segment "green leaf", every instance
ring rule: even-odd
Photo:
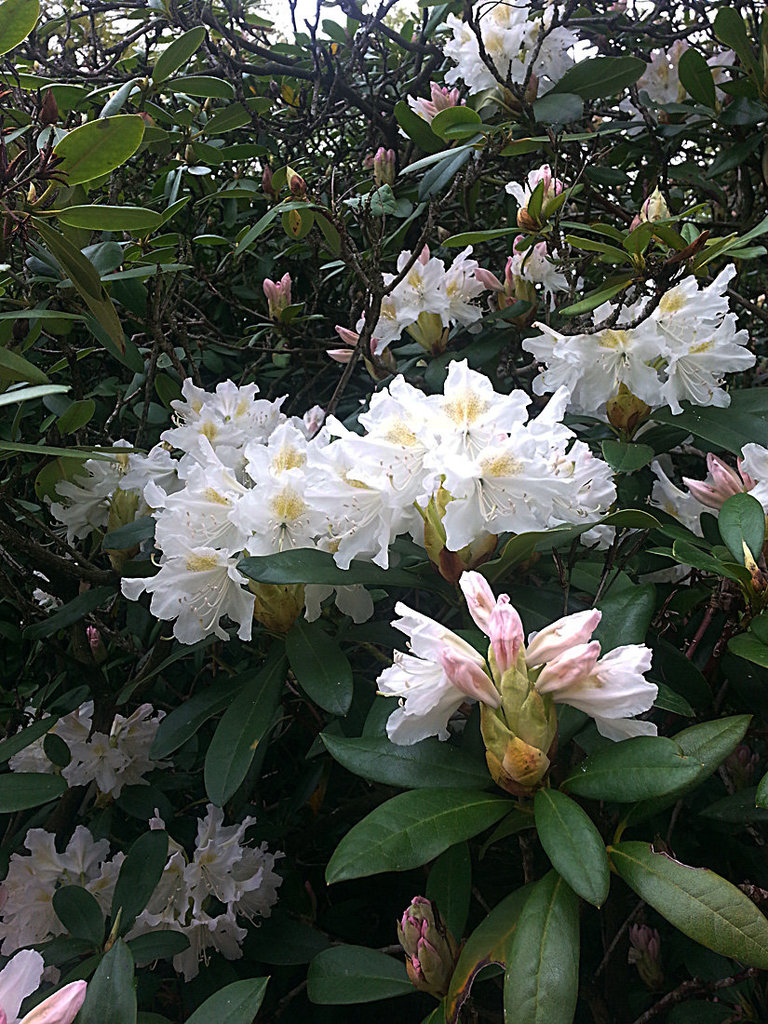
[[[40,385],[27,388],[21,388],[4,392],[0,396],[0,407],[25,401],[32,400],[54,394],[65,394],[69,389],[69,385]],[[31,446],[34,451],[38,451],[37,446]]]
[[[713,24],[715,34],[722,43],[735,51],[745,68],[755,75],[759,73],[752,46],[748,37],[744,21],[740,13],[731,7],[721,7],[718,11]]]
[[[576,316],[591,311],[629,286],[634,279],[631,275],[613,283],[599,288],[590,293],[580,301],[558,310],[562,316]]]
[[[580,763],[561,786],[579,797],[628,803],[664,795],[677,789],[696,776],[699,766],[695,760],[684,755],[676,741],[663,737],[639,736],[604,747]]]
[[[6,739],[0,742],[0,764],[6,763],[9,759],[48,732],[58,720],[58,716],[54,715],[37,721]]]
[[[580,61],[562,75],[550,93],[574,93],[588,100],[612,96],[636,82],[646,69],[646,63],[637,57],[627,56],[623,57],[598,57]]]
[[[217,1022],[229,1024],[252,1024],[261,1006],[269,979],[268,976],[237,981],[226,986],[211,996],[193,1012],[185,1024],[213,1024]]]
[[[745,560],[745,545],[755,560],[760,557],[765,539],[766,519],[762,506],[758,500],[749,493],[739,493],[731,496],[723,503],[718,516],[718,526],[721,537],[736,561],[743,564]]]
[[[0,814],[11,813],[39,806],[59,797],[68,789],[66,781],[58,775],[15,772],[0,775]]]
[[[54,149],[55,155],[63,159],[56,169],[57,173],[66,175],[69,186],[89,181],[108,173],[126,162],[138,149],[144,135],[145,123],[141,115],[122,114],[111,117],[99,118],[74,129],[58,142]]]
[[[400,126],[405,132],[421,149],[430,154],[444,150],[444,144],[433,132],[428,122],[415,113],[406,102],[401,100],[395,105],[394,114]]]
[[[0,5],[0,56],[12,50],[28,36],[36,25],[40,11],[39,0],[4,0]]]
[[[235,96],[234,86],[228,80],[207,76],[189,76],[174,79],[172,86],[174,91],[201,98],[217,98],[233,100]]]
[[[761,779],[758,785],[755,795],[755,806],[761,808],[768,808],[768,772]]]
[[[470,853],[466,841],[450,847],[436,859],[429,872],[425,894],[427,898],[434,901],[448,929],[457,940],[461,940],[466,924],[471,900],[472,867]]]
[[[321,738],[330,755],[346,769],[371,781],[404,788],[488,788],[490,780],[485,761],[447,743],[434,739],[428,739],[409,746],[394,744],[387,738],[365,736],[352,738],[322,732]]]
[[[504,984],[504,1018],[510,1024],[571,1024],[575,1013],[578,992],[579,942],[578,899],[566,883],[554,870],[534,885],[521,912],[510,948]]]
[[[204,770],[204,782],[209,799],[217,806],[222,807],[237,790],[245,778],[259,744],[266,736],[273,723],[286,673],[286,662],[283,644],[275,641],[262,668],[245,683],[219,722],[206,755]]]
[[[190,947],[189,939],[180,932],[168,930],[156,930],[138,936],[128,941],[127,944],[137,966],[145,966],[161,959],[170,959]]]
[[[349,1005],[412,994],[414,990],[406,972],[403,960],[394,958],[380,951],[353,945],[339,945],[320,952],[309,965],[307,976],[307,994],[311,1002],[322,1005]]]
[[[147,514],[108,533],[102,538],[102,550],[127,550],[154,536],[155,528],[155,520]]]
[[[656,422],[678,427],[707,442],[717,450],[725,449],[740,456],[745,443],[755,442],[768,447],[768,397],[762,388],[732,392],[730,405],[726,408],[692,406],[684,404],[682,413],[673,415],[669,409],[658,409],[651,414]]]
[[[205,37],[205,27],[199,26],[189,30],[173,41],[160,55],[157,59],[152,74],[152,80],[156,85],[166,80],[188,61],[201,45]]]
[[[95,204],[86,206],[73,206],[57,212],[58,221],[68,226],[98,231],[129,231],[140,233],[154,230],[162,224],[161,214],[147,208],[135,206],[110,206]]]
[[[656,600],[655,586],[649,583],[637,585],[629,584],[621,587],[617,582],[597,604],[597,608],[604,614],[594,634],[594,639],[599,640],[605,653],[619,646],[630,643],[640,643],[644,641],[655,610]]]
[[[137,916],[144,910],[161,878],[168,858],[168,834],[162,830],[150,830],[137,838],[130,848],[126,857],[121,866],[115,887],[111,908],[112,922],[116,921],[118,912],[121,911],[119,934],[124,935],[131,929]]]
[[[0,347],[0,380],[20,382],[26,382],[43,385],[48,383],[48,377],[42,370],[26,359],[9,349]]]
[[[612,440],[604,440],[602,444],[602,451],[604,459],[616,473],[630,474],[650,463],[655,455],[653,448],[645,444],[635,444]]]
[[[749,580],[749,573],[743,565],[722,562],[717,558],[698,547],[684,540],[676,540],[672,547],[672,555],[680,564],[687,565],[705,572],[737,581],[744,582]]]
[[[238,102],[221,109],[215,111],[205,124],[205,133],[209,135],[220,134],[239,128],[251,123],[251,116],[248,110],[243,104]]]
[[[496,794],[481,793],[476,790],[446,788],[442,789],[421,789],[399,794],[378,807],[349,831],[336,849],[326,869],[327,884],[388,871],[404,871],[432,860],[450,846],[469,838],[490,827],[510,810],[509,799]]]
[[[74,287],[82,297],[92,314],[121,354],[125,352],[125,338],[119,317],[101,282],[100,275],[92,263],[69,240],[46,224],[36,219],[35,226],[47,247],[69,277]]]
[[[445,239],[441,244],[445,247],[456,247],[463,248],[469,245],[475,245],[487,241],[513,234],[520,234],[520,228],[515,227],[465,232],[453,235]]]
[[[353,677],[350,663],[335,641],[315,622],[309,622],[300,616],[286,637],[286,651],[292,672],[302,689],[312,701],[331,714],[345,715],[351,705],[353,694]]]
[[[583,101],[581,97],[572,93],[560,93],[550,92],[533,103],[533,114],[537,124],[562,125],[570,124],[580,119],[583,115]]]
[[[762,667],[768,668],[768,646],[762,642],[755,636],[750,633],[744,633],[730,638],[728,642],[728,650],[737,656]]]
[[[222,683],[202,689],[191,698],[174,709],[161,721],[148,755],[155,760],[160,760],[173,753],[185,743],[212,717],[222,711],[231,703],[233,693],[237,691],[238,679],[228,679]]]
[[[102,959],[87,987],[86,997],[77,1019],[77,1024],[136,1024],[137,1016],[136,992],[134,986],[134,964],[132,954],[123,940],[119,938]]]
[[[61,435],[73,433],[87,424],[93,416],[97,405],[93,399],[86,399],[73,402],[63,414],[57,419],[56,426]]]
[[[469,997],[474,979],[485,966],[495,964],[506,967],[509,949],[521,911],[532,889],[532,885],[527,885],[511,893],[497,904],[471,934],[462,949],[451,979],[445,1001],[446,1012],[445,1016],[448,1024],[457,1024],[461,1009]]]
[[[604,843],[596,827],[583,809],[563,793],[550,789],[542,789],[536,794],[534,805],[536,826],[542,845],[554,868],[578,895],[595,906],[601,907],[607,898],[610,882],[609,866]]]
[[[445,131],[458,125],[474,128],[482,123],[480,115],[469,106],[461,105],[447,108],[438,112],[430,124],[431,132],[443,139],[449,138]]]
[[[23,634],[26,639],[35,640],[47,637],[77,622],[86,615],[100,607],[116,594],[113,587],[98,587],[83,592],[42,621],[26,627]]]
[[[649,844],[641,842],[625,842],[609,848],[609,854],[615,869],[633,890],[683,934],[718,954],[733,958],[746,965],[768,970],[768,921],[752,902],[734,885],[707,869],[688,866],[663,853],[655,853]]]
[[[53,908],[60,922],[71,936],[87,941],[93,946],[101,947],[104,937],[104,918],[99,904],[91,893],[77,885],[67,885],[56,890],[53,895]]]
[[[716,97],[715,86],[711,70],[705,58],[693,47],[689,47],[682,55],[679,61],[678,70],[680,82],[693,99],[710,109],[714,109],[716,105]]]

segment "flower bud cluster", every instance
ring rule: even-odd
[[[459,948],[454,938],[446,926],[434,902],[424,897],[416,896],[406,910],[397,926],[398,938],[406,954],[406,967],[409,978],[415,987],[440,999],[446,995],[450,981],[458,956]]]

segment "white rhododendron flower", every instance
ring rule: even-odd
[[[593,415],[604,415],[606,402],[617,395],[621,385],[652,408],[668,406],[675,415],[682,411],[681,400],[704,406],[727,406],[731,400],[722,386],[725,373],[742,371],[754,365],[755,355],[747,349],[748,332],[736,328],[736,315],[730,312],[725,289],[737,270],[730,264],[708,285],[701,289],[692,275],[666,292],[655,309],[635,327],[623,327],[641,313],[646,300],[641,300],[622,311],[615,326],[585,334],[563,335],[543,323],[536,324],[545,333],[523,341],[523,346],[545,367],[532,383],[536,394],[544,394],[566,384],[571,392],[571,409]],[[614,307],[607,302],[594,311],[596,325],[611,316]]]
[[[128,457],[108,454],[101,458],[85,460],[82,469],[71,480],[63,479],[56,484],[56,494],[64,500],[50,504],[51,514],[67,527],[67,539],[70,544],[76,539],[84,539],[95,529],[102,529],[108,525],[112,498],[121,483],[121,479],[128,466]],[[131,448],[130,442],[118,440],[113,447]]]

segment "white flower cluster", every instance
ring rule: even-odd
[[[181,845],[169,838],[169,856],[160,882],[144,911],[140,914],[127,938],[162,931],[177,931],[190,940],[190,947],[174,957],[173,966],[188,981],[198,974],[200,959],[206,959],[208,949],[215,949],[230,961],[242,957],[241,945],[248,932],[237,921],[238,917],[251,921],[258,917],[269,917],[283,879],[273,870],[276,859],[283,855],[269,853],[266,843],[256,846],[248,846],[243,836],[256,819],[248,816],[238,825],[224,825],[223,811],[209,803],[205,819],[199,819],[194,853],[190,860]],[[150,821],[151,829],[162,829],[166,826],[159,817]]]
[[[152,760],[148,755],[164,712],[155,712],[151,704],[143,704],[127,718],[119,714],[115,715],[109,734],[96,731],[92,733],[93,702],[89,701],[80,706],[77,710],[59,719],[48,732],[64,741],[69,749],[72,760],[60,772],[70,787],[89,785],[92,781],[101,794],[117,799],[125,785],[147,784],[144,776],[152,770],[166,767],[165,763]],[[43,736],[13,756],[9,762],[11,770],[17,772],[54,773],[57,769],[45,753]]]
[[[302,421],[281,416],[280,403],[257,400],[255,385],[239,388],[227,381],[211,396],[185,381],[182,401],[175,403],[179,425],[161,435],[165,442],[185,452],[176,465],[182,489],[169,492],[153,481],[144,487],[144,497],[156,520],[156,544],[161,553],[160,570],[154,577],[123,578],[123,593],[131,599],[150,592],[152,613],[160,619],[175,620],[174,634],[181,642],[192,643],[212,633],[227,638],[220,621],[227,615],[238,623],[242,640],[251,636],[254,596],[236,565],[243,555],[265,555],[287,549],[316,547],[332,552],[338,566],[346,570],[354,557],[388,567],[388,548],[397,536],[409,532],[416,543],[424,544],[422,512],[437,493],[449,498],[443,522],[447,548],[453,552],[506,531],[521,532],[566,523],[587,523],[599,517],[616,499],[612,473],[561,421],[569,398],[565,388],[552,398],[543,413],[528,422],[529,398],[520,390],[507,395],[496,392],[487,377],[469,369],[465,361],[453,361],[442,394],[426,396],[399,376],[372,398],[369,410],[358,418],[365,434],[353,433],[332,416],[311,440]],[[371,599],[363,588],[339,588],[337,604],[360,621],[372,613]],[[315,617],[330,588],[305,588],[309,617]],[[227,415],[220,411],[222,396],[227,395]]]
[[[561,26],[550,29],[553,13],[550,7],[539,17],[530,17],[531,5],[523,0],[496,3],[481,0],[474,4],[474,19],[479,29],[484,51],[502,80],[520,84],[524,82],[532,53],[544,33],[544,38],[533,63],[532,74],[552,85],[574,64],[568,52],[580,38],[574,32]],[[493,88],[500,84],[482,57],[477,36],[469,25],[454,15],[449,15],[445,23],[453,34],[444,46],[444,53],[457,65],[446,73],[445,80],[449,85],[463,81],[471,95]]]
[[[674,517],[695,534],[702,536],[700,517],[703,512],[717,513],[727,499],[738,493],[750,493],[763,507],[768,515],[768,449],[756,443],[749,443],[744,446],[736,468],[730,466],[722,459],[709,453],[707,460],[708,475],[703,482],[683,477],[683,483],[687,485],[687,490],[680,489],[669,477],[659,461],[653,461],[652,466],[656,479],[653,486],[652,503]]]
[[[391,343],[397,340],[405,329],[427,350],[443,351],[443,340],[445,328],[458,323],[468,328],[477,323],[483,314],[474,301],[486,288],[475,275],[479,264],[471,258],[472,246],[468,247],[458,254],[447,271],[443,261],[431,256],[429,248],[425,246],[402,281],[383,299],[379,319],[374,330],[373,353],[378,355]],[[398,274],[383,274],[384,285],[390,285],[411,261],[413,253],[406,250],[400,253],[397,263]],[[361,317],[356,329],[361,332],[364,321]]]
[[[0,911],[0,953],[7,955],[20,948],[41,943],[66,931],[53,910],[52,896],[59,887],[74,885],[84,888],[94,896],[105,915],[109,912],[115,885],[124,856],[121,852],[109,859],[110,846],[106,838],[95,841],[87,828],[79,824],[63,853],[56,851],[54,834],[38,828],[29,830],[24,843],[29,855],[11,854],[7,876],[2,885],[3,899]]]
[[[679,63],[682,56],[691,46],[684,40],[676,40],[668,50],[659,49],[652,53],[650,62],[636,84],[639,92],[645,92],[652,101],[657,104],[679,103],[686,99],[687,93],[679,78]],[[713,79],[717,85],[727,78],[727,69],[735,62],[735,54],[731,49],[715,53],[706,60],[713,72]]]
[[[641,299],[622,310],[615,327],[601,329],[592,334],[564,335],[541,323],[536,324],[545,333],[522,343],[546,368],[532,382],[536,394],[552,393],[565,384],[571,391],[570,409],[592,415],[604,416],[606,402],[617,395],[621,385],[652,408],[668,406],[675,415],[682,411],[681,401],[686,400],[696,405],[726,407],[731,399],[722,386],[724,373],[746,370],[754,364],[755,356],[747,349],[748,332],[737,329],[736,315],[730,312],[725,289],[737,270],[730,264],[710,284],[700,289],[695,276],[688,276],[664,294],[656,308],[635,328],[622,327],[641,315],[647,300]],[[608,318],[616,307],[606,302],[593,312],[596,325]]]

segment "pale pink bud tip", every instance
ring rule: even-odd
[[[346,364],[350,362],[354,354],[351,349],[330,349],[326,351],[326,355],[335,361],[342,364]]]
[[[601,619],[601,613],[596,608],[562,617],[531,637],[526,652],[526,661],[529,667],[535,667],[553,660],[573,647],[588,642]]]
[[[485,634],[489,635],[489,625],[490,617],[496,606],[496,599],[489,584],[479,572],[467,571],[462,574],[459,583],[461,589],[467,602],[468,608],[475,623]]]
[[[77,981],[65,986],[42,1002],[23,1018],[20,1024],[72,1024],[85,1000],[87,986],[85,981]]]
[[[510,604],[507,595],[501,595],[490,617],[488,632],[491,640],[491,646],[498,670],[503,674],[516,663],[519,652],[523,642],[523,626],[519,615],[514,607]]]
[[[451,651],[445,650],[440,653],[440,662],[445,673],[451,684],[468,697],[493,707],[498,707],[500,703],[500,698],[490,678],[479,663]]]

